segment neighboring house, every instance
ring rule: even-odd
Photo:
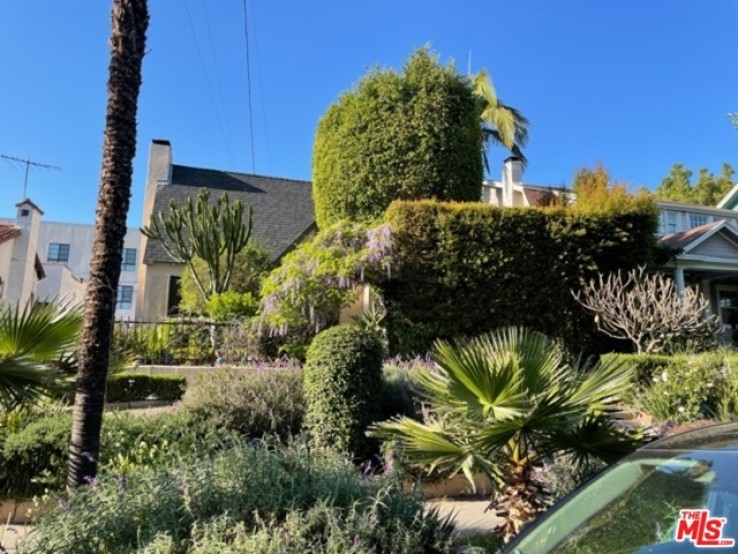
[[[18,303],[24,304],[34,298],[34,290],[36,286],[45,276],[44,270],[37,254],[37,242],[41,217],[43,213],[32,201],[26,198],[16,205],[17,211],[15,221],[0,223],[0,301],[13,304]]]
[[[246,207],[253,206],[253,240],[267,249],[272,260],[277,261],[288,251],[315,229],[314,209],[310,182],[178,165],[173,164],[171,143],[165,140],[155,140],[151,143],[143,212],[143,226],[149,225],[153,213],[168,212],[170,201],[180,206],[187,197],[195,198],[202,187],[208,189],[212,203],[226,192],[232,200],[239,199]],[[176,313],[179,302],[179,281],[183,268],[182,264],[175,263],[158,242],[142,237],[141,246],[143,258],[138,277],[138,293],[136,301],[137,318],[144,321],[156,321]]]
[[[43,221],[40,226],[38,241],[38,251],[47,273],[50,277],[48,286],[42,288],[47,297],[58,297],[63,301],[79,303],[83,302],[86,283],[89,278],[90,265],[96,227],[92,224],[84,224]],[[125,236],[121,270],[116,301],[116,319],[136,319],[136,304],[138,271],[141,260],[141,234],[139,229],[129,228]],[[74,292],[71,299],[70,290]],[[74,286],[73,281],[79,285]]]
[[[565,195],[565,200],[572,196],[570,191],[562,187],[541,186],[523,183],[523,166],[521,158],[509,156],[504,162],[500,181],[483,180],[482,201],[496,206],[513,207],[534,207],[552,204]]]
[[[32,216],[28,226],[32,230],[26,233],[30,245],[23,251],[33,252],[34,262],[45,275],[45,279],[35,282],[28,293],[28,285],[23,293],[18,293],[17,285],[12,286],[14,294],[0,297],[14,300],[18,298],[28,299],[32,295],[38,301],[58,301],[71,305],[83,304],[89,274],[91,255],[94,238],[94,225],[41,221],[42,212],[29,201],[25,200],[29,205],[24,208],[19,204],[18,221],[0,220],[0,243],[5,229],[5,235],[21,232],[22,227],[20,223],[25,210]],[[140,229],[129,229],[125,238],[122,265],[117,298],[116,319],[135,319],[135,302],[138,268],[140,264]],[[9,266],[3,260],[8,247],[0,244],[0,278],[6,280],[3,274]],[[13,257],[18,260],[27,255],[20,253]]]
[[[724,325],[738,329],[738,183],[734,188],[714,207],[667,201],[658,201],[659,215],[659,227],[657,233],[660,244],[674,249],[680,252],[662,270],[672,273],[678,290],[683,290],[686,285],[696,286],[710,302],[713,312],[719,315]],[[563,194],[572,194],[564,189],[547,188],[523,183],[522,166],[519,159],[512,157],[504,161],[501,181],[485,181],[483,185],[483,202],[499,206],[525,207],[546,204]]]
[[[710,301],[713,312],[719,315],[723,324],[732,328],[738,327],[738,191],[735,187],[715,208],[667,201],[658,202],[660,210],[660,243],[679,252],[667,266],[673,273],[677,287],[680,291],[687,285],[697,286]],[[730,210],[726,206],[735,207]]]

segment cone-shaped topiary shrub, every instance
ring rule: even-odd
[[[354,325],[344,325],[330,328],[317,335],[309,348],[304,373],[304,389],[306,400],[306,424],[312,444],[317,447],[328,448],[364,457],[372,453],[373,442],[365,436],[365,430],[378,416],[379,397],[381,393],[383,349],[377,336]]]

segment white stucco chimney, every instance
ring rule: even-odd
[[[522,177],[523,171],[521,158],[515,156],[511,156],[504,160],[502,173],[503,203],[504,206],[514,206],[514,188],[522,185]]]
[[[37,247],[41,216],[43,212],[30,199],[26,198],[16,205],[17,209],[15,225],[20,228],[22,234],[14,239],[7,284],[6,293],[7,300],[12,303],[17,302],[26,303],[32,296],[37,279],[36,266]]]

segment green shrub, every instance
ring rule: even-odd
[[[258,310],[258,301],[251,292],[241,293],[230,291],[219,294],[213,294],[205,305],[205,310],[212,320],[217,321],[229,321],[245,319],[254,316]]]
[[[470,81],[457,73],[453,65],[441,66],[437,58],[425,48],[413,53],[400,76],[392,70],[374,70],[360,81],[356,89],[345,93],[330,107],[319,121],[313,153],[313,192],[317,223],[321,228],[342,219],[354,221],[379,217],[393,199],[435,198],[474,201],[480,199],[483,175],[482,158],[482,132],[478,102]]]
[[[717,351],[703,354],[683,354],[671,356],[641,354],[625,355],[609,355],[602,358],[608,359],[615,357],[634,366],[633,389],[628,401],[647,412],[659,421],[668,421],[678,423],[689,423],[698,419],[711,418],[726,420],[738,414],[738,354],[727,351]]]
[[[243,369],[227,369],[200,374],[196,383],[189,388],[183,402],[184,408],[194,415],[209,419],[218,427],[233,430],[250,437],[260,437],[272,433],[283,439],[300,432],[305,409],[302,387],[302,370],[298,367],[277,363]]]
[[[360,457],[370,454],[372,446],[364,434],[367,426],[377,419],[379,395],[381,391],[383,349],[377,336],[352,324],[334,327],[322,332],[316,336],[308,351],[304,374],[304,386],[306,401],[306,423],[312,442],[317,446],[355,454]]]
[[[174,374],[149,374],[130,372],[125,372],[109,376],[106,387],[106,398],[108,402],[127,402],[146,399],[153,396],[160,400],[172,401],[181,399],[187,387],[186,376]]]
[[[105,414],[101,435],[100,462],[102,468],[112,468],[122,474],[138,466],[153,466],[173,463],[181,455],[215,448],[222,435],[211,422],[196,418],[184,412],[164,413],[149,417],[137,416],[118,412]],[[71,412],[41,418],[31,423],[17,433],[9,435],[2,447],[0,458],[3,468],[0,472],[0,495],[22,497],[42,493],[45,489],[60,490],[65,484],[67,455],[72,424]]]
[[[303,445],[294,444],[287,448],[272,448],[262,443],[247,445],[243,441],[219,452],[183,458],[177,468],[139,469],[131,473],[122,484],[116,476],[103,474],[94,487],[84,487],[57,501],[61,507],[35,521],[35,530],[21,551],[27,554],[117,554],[140,553],[201,554],[219,552],[280,553],[333,553],[347,552],[387,554],[451,552],[450,526],[438,520],[435,513],[425,511],[421,499],[413,494],[403,492],[396,476],[363,478],[355,468],[339,456],[307,451]]]
[[[628,269],[647,262],[651,255],[656,227],[656,211],[652,204],[639,204],[631,210],[602,213],[589,213],[561,208],[536,209],[524,208],[499,208],[479,203],[444,203],[429,201],[396,201],[389,208],[385,218],[392,228],[394,247],[393,256],[401,262],[392,272],[392,279],[383,286],[388,315],[391,352],[422,353],[428,351],[433,339],[475,335],[506,326],[526,326],[565,341],[572,351],[602,351],[602,341],[592,319],[575,300],[571,293],[599,272]]]

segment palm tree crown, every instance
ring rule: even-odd
[[[489,172],[489,167],[487,155],[487,149],[490,145],[495,144],[504,146],[515,156],[520,158],[525,165],[527,161],[521,149],[527,144],[529,123],[528,119],[516,109],[507,105],[499,99],[489,74],[486,70],[482,70],[472,78],[474,91],[480,102],[480,118],[482,123],[483,139],[483,158],[485,167]]]

